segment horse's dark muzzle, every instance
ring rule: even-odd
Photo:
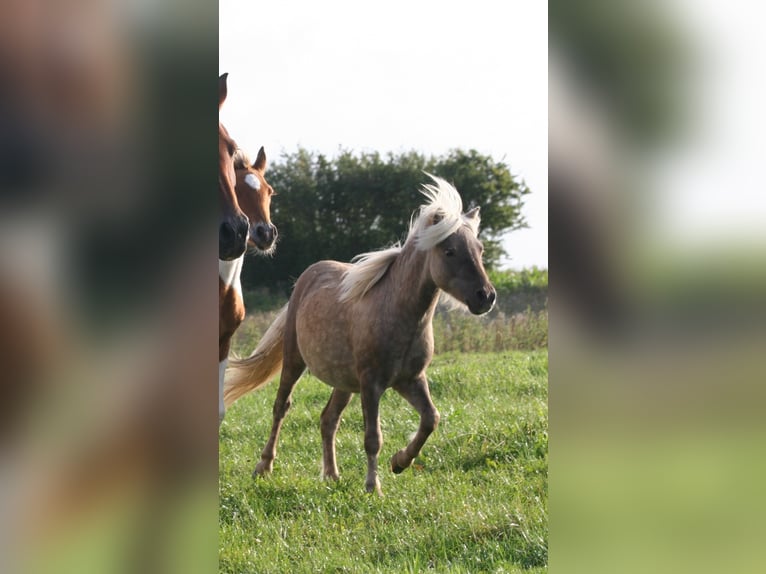
[[[278,235],[277,227],[270,223],[258,223],[251,229],[250,238],[254,245],[259,249],[263,251],[269,251],[272,247]]]
[[[245,252],[249,230],[249,223],[246,217],[243,216],[222,222],[219,228],[219,259],[227,261],[235,259],[241,256]]]
[[[472,314],[479,315],[489,312],[493,307],[496,300],[496,290],[490,285],[488,285],[478,290],[477,290],[474,296],[468,303],[469,310]]]

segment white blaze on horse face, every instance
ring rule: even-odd
[[[219,259],[219,277],[227,287],[232,287],[241,295],[242,290],[240,278],[244,255],[237,259],[230,261],[224,261]]]
[[[227,358],[219,362],[219,389],[218,393],[219,399],[219,428],[225,414],[224,395],[224,379],[225,371],[227,363]]]
[[[261,187],[261,182],[255,174],[249,173],[244,177],[244,182],[250,187],[256,191],[259,191]]]

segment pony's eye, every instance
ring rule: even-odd
[[[445,256],[450,257],[454,256],[455,254],[455,250],[452,248],[446,248],[444,251]]]

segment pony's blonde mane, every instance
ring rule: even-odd
[[[235,169],[241,169],[248,168],[251,164],[250,158],[244,150],[240,148],[237,148],[233,156],[233,163]]]
[[[478,235],[479,217],[469,218],[462,213],[463,207],[462,200],[456,189],[444,179],[425,173],[435,182],[422,185],[421,193],[429,200],[421,205],[416,216],[411,220],[407,236],[403,245],[399,243],[386,249],[362,254],[354,257],[352,266],[344,274],[341,281],[339,298],[340,302],[360,299],[384,276],[389,267],[407,245],[413,242],[416,249],[422,251],[432,248],[454,233],[463,225],[468,226],[474,235]]]

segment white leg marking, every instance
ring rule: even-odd
[[[218,395],[219,399],[219,427],[225,415],[225,408],[223,395],[224,389],[224,376],[227,363],[227,358],[219,362],[219,391]]]

